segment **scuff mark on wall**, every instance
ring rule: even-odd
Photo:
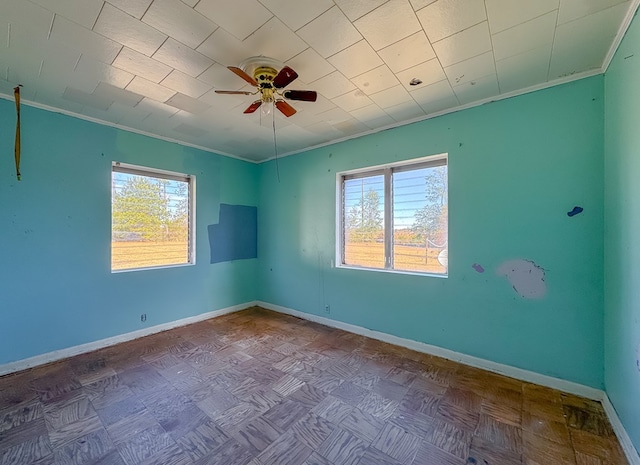
[[[515,291],[523,298],[532,299],[542,298],[546,293],[545,270],[534,262],[530,260],[521,259],[503,262],[497,270],[497,274],[507,278]]]
[[[638,370],[639,372],[640,370],[640,344],[638,344],[637,351],[636,356],[637,354],[636,362]]]
[[[476,272],[480,273],[484,273],[485,270],[484,269],[480,264],[476,263],[475,262],[472,266],[472,267]]]

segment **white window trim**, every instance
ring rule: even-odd
[[[343,185],[343,179],[351,177],[358,177],[358,175],[384,174],[385,178],[384,188],[385,192],[385,199],[392,198],[388,195],[392,188],[392,184],[389,179],[393,169],[411,170],[418,165],[428,164],[432,161],[437,167],[439,160],[444,160],[448,169],[448,153],[442,153],[413,159],[390,163],[359,168],[347,171],[336,172],[336,203],[335,257],[336,268],[396,274],[448,278],[449,274],[448,266],[446,274],[441,274],[393,269],[389,268],[375,268],[343,264],[344,236],[343,232],[344,224]],[[392,202],[385,202],[385,232],[387,228],[387,222],[391,221],[390,217],[392,208]],[[393,236],[385,233],[385,244],[393,241]],[[386,263],[388,257],[385,257],[385,267],[391,264]]]
[[[111,273],[115,274],[147,270],[152,270],[174,268],[196,265],[196,176],[192,174],[180,173],[156,168],[113,161],[110,173],[110,184],[111,184],[114,171],[145,176],[151,176],[156,175],[166,179],[183,181],[187,178],[189,189],[189,227],[190,235],[189,240],[188,259],[187,263],[143,267],[122,269],[115,270],[111,269]],[[113,193],[111,193],[111,205],[113,202]],[[110,241],[110,255],[112,252],[112,246]],[[111,218],[111,228],[113,228],[112,217]],[[111,229],[110,236],[113,234]]]

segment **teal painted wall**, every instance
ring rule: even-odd
[[[605,383],[608,394],[636,448],[640,451],[640,242],[639,238],[640,224],[640,19],[635,17],[605,76],[605,279]]]
[[[603,387],[603,76],[598,76],[279,159],[280,183],[273,162],[262,164],[258,213],[260,300],[361,326],[599,388]],[[336,172],[445,152],[449,153],[449,275],[448,279],[336,268],[331,264],[335,254]],[[515,293],[505,278],[495,272],[502,262],[513,259],[531,259],[546,270],[547,296],[540,300],[525,300]],[[570,219],[566,213],[578,204],[585,212]],[[470,267],[477,262],[487,270],[481,275]],[[324,305],[330,305],[331,315],[324,314]]]
[[[250,301],[256,299],[257,259],[209,265],[208,224],[217,223],[220,203],[255,205],[259,166],[26,106],[22,107],[22,181],[16,182],[13,161],[13,133],[15,122],[15,108],[12,102],[0,99],[0,274],[0,364],[108,337]],[[113,160],[197,175],[197,223],[196,265],[191,266],[111,274],[110,269],[111,202],[110,197],[111,164]],[[139,321],[142,313],[148,314],[146,323]]]

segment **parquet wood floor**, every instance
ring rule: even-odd
[[[187,326],[0,378],[0,464],[79,465],[424,465],[537,465],[560,464],[583,465],[627,464],[620,447],[599,403],[359,336],[257,308]]]

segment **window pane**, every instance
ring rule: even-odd
[[[447,242],[448,224],[447,165],[393,173],[393,208],[394,214],[393,251],[394,269],[441,274],[447,274],[447,266],[448,246]]]
[[[344,200],[343,204],[344,232],[344,264],[375,268],[385,268],[384,241],[384,175],[380,175],[344,180]]]
[[[190,263],[189,224],[189,182],[165,179],[160,177],[139,175],[112,171],[112,270],[130,269]]]

